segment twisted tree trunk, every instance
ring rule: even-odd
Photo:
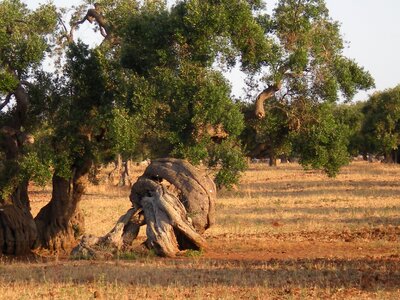
[[[262,119],[265,117],[265,112],[264,105],[265,101],[270,99],[275,96],[275,93],[279,91],[281,88],[281,83],[277,83],[277,84],[269,86],[264,90],[260,93],[256,99],[255,106],[255,114],[257,118]]]
[[[36,247],[43,248],[53,251],[70,251],[77,243],[77,239],[84,233],[84,218],[79,208],[79,204],[88,182],[88,175],[91,163],[88,161],[82,166],[76,167],[70,180],[54,175],[52,181],[53,185],[53,189],[51,201],[44,207],[40,211],[36,217],[35,220],[38,231],[38,237],[36,243]]]
[[[174,159],[160,159],[152,161],[143,174],[133,186],[130,197],[133,207],[123,216],[119,219],[113,230],[103,237],[85,236],[77,247],[73,250],[72,255],[79,257],[104,257],[108,256],[104,249],[114,251],[129,247],[138,234],[140,226],[146,224],[147,239],[144,244],[149,248],[154,250],[157,255],[172,257],[183,250],[190,249],[198,250],[206,249],[207,244],[201,234],[214,223],[216,189],[214,183],[205,173],[182,160]]]
[[[144,173],[133,186],[130,198],[134,207],[143,209],[147,227],[147,238],[146,245],[161,256],[175,256],[180,250],[191,249],[197,250],[206,248],[206,243],[201,234],[215,222],[215,210],[216,188],[214,182],[205,173],[183,160],[167,158],[152,161]]]
[[[37,233],[36,227],[30,210],[27,190],[28,184],[25,182],[15,189],[12,195],[0,205],[0,253],[12,255],[20,255],[29,253],[36,239]]]
[[[5,158],[2,162],[3,168],[1,176],[2,188],[0,198],[0,253],[6,254],[19,255],[28,253],[33,245],[36,238],[37,232],[36,227],[30,209],[29,200],[27,191],[29,182],[19,179],[20,172],[19,161],[23,155],[25,145],[33,142],[33,137],[23,131],[26,121],[26,116],[29,100],[28,95],[21,82],[14,91],[6,98],[10,99],[13,94],[17,103],[16,104],[13,117],[0,130],[0,150],[4,153]]]

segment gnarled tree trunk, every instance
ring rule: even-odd
[[[120,218],[112,231],[103,237],[85,236],[77,247],[72,252],[73,256],[96,257],[105,257],[104,249],[118,250],[124,247],[129,247],[138,234],[140,226],[147,224],[146,234],[147,238],[145,245],[161,256],[173,257],[182,250],[190,249],[199,250],[207,248],[207,244],[201,234],[214,223],[216,188],[212,180],[202,171],[190,165],[187,161],[169,158],[152,161],[143,174],[133,186],[130,197],[133,207],[125,215]]]
[[[206,248],[206,242],[200,235],[215,222],[215,208],[216,188],[214,182],[205,173],[183,160],[167,158],[153,161],[133,186],[130,198],[133,206],[143,210],[147,226],[147,238],[146,245],[154,250],[159,256],[175,256],[180,250],[191,249],[197,250]]]
[[[21,158],[23,154],[25,144],[33,143],[33,137],[23,131],[26,120],[26,116],[29,100],[27,93],[21,82],[14,92],[9,94],[7,98],[10,100],[13,94],[16,101],[15,111],[13,117],[4,126],[0,128],[0,149],[4,154],[5,158],[2,162],[2,173],[0,177],[3,177],[1,181],[5,184],[2,188],[0,199],[0,254],[20,255],[29,253],[34,243],[37,233],[36,227],[30,209],[29,200],[27,190],[28,186],[28,182],[18,179],[20,170],[18,162]],[[8,193],[4,190],[5,185],[10,190]]]
[[[36,247],[45,248],[52,251],[68,251],[74,247],[77,243],[77,239],[84,233],[84,218],[79,208],[79,204],[88,182],[88,174],[91,163],[88,162],[84,165],[75,169],[73,176],[70,180],[54,175],[53,178],[53,189],[51,201],[44,207],[41,210],[35,219],[38,231],[38,237]]]
[[[0,206],[0,254],[19,255],[29,253],[36,239],[37,233],[36,226],[29,208],[29,201],[27,195],[27,188],[28,184],[25,182],[15,189],[11,196],[5,201]]]

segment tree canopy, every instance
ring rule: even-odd
[[[396,86],[396,87],[373,94],[366,103],[362,110],[365,116],[364,124],[361,131],[365,140],[365,151],[366,151],[372,154],[379,154],[384,155],[387,161],[393,161],[392,153],[397,151],[400,144],[400,86]]]
[[[83,230],[83,221],[79,206],[90,169],[95,165],[109,163],[119,154],[125,159],[169,157],[183,158],[214,170],[217,186],[229,186],[238,182],[241,172],[246,168],[244,152],[258,147],[274,159],[281,154],[297,153],[304,165],[322,169],[333,176],[347,160],[348,126],[334,117],[335,102],[341,97],[350,100],[359,89],[367,89],[373,85],[373,79],[367,71],[343,55],[343,43],[339,24],[331,19],[324,0],[280,0],[271,15],[267,14],[264,1],[222,0],[197,0],[175,1],[171,7],[164,1],[107,0],[87,1],[75,8],[70,20],[65,20],[65,12],[48,3],[30,11],[20,0],[6,0],[0,3],[0,143],[2,176],[0,205],[9,205],[10,211],[5,212],[11,221],[2,224],[6,237],[0,236],[0,246],[10,252],[25,251],[34,245],[53,249],[67,248]],[[52,198],[34,220],[29,211],[28,183],[33,179],[44,180],[51,177],[53,186]],[[250,104],[231,97],[231,86],[223,71],[239,67],[247,76],[246,82],[254,95]],[[105,38],[99,46],[89,45],[75,34],[84,22],[92,22],[94,30]],[[59,55],[57,72],[43,70],[41,64],[46,53]],[[21,220],[29,229],[19,226]],[[14,243],[22,239],[21,246]]]

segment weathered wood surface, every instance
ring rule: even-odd
[[[112,257],[113,252],[129,247],[137,236],[139,232],[140,226],[144,225],[144,220],[142,214],[142,210],[131,208],[125,214],[121,216],[112,230],[103,237],[98,237],[91,235],[87,235],[83,236],[79,244],[72,250],[71,255],[77,258],[103,258]]]
[[[141,186],[141,178],[147,178],[155,182],[164,180],[165,185],[171,186],[170,190],[172,193],[174,189],[178,197],[190,215],[193,225],[198,232],[202,233],[215,223],[215,211],[216,187],[213,181],[205,172],[200,170],[193,166],[188,162],[184,160],[169,158],[165,158],[152,161],[145,171],[143,175],[132,187],[131,202],[135,205],[139,204],[141,198],[146,194],[147,190]]]
[[[72,254],[76,256],[90,256],[94,257],[103,256],[101,252],[105,249],[116,250],[129,247],[138,234],[140,226],[147,224],[146,231],[147,239],[144,244],[150,249],[154,250],[157,255],[167,257],[173,257],[181,251],[189,249],[198,250],[203,250],[207,248],[206,240],[200,235],[214,223],[215,211],[216,188],[214,183],[207,174],[183,160],[167,158],[152,161],[143,174],[132,187],[130,198],[133,207],[119,219],[113,230],[103,237],[98,238],[91,236],[85,236]]]

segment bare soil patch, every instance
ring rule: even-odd
[[[66,257],[32,257],[24,261],[1,259],[0,268],[0,298],[27,299],[37,298],[48,299],[88,299],[93,298],[116,299],[182,299],[186,298],[203,299],[296,299],[301,298],[400,299],[400,183],[398,179],[400,167],[374,163],[356,162],[348,167],[335,179],[329,179],[319,172],[303,171],[298,164],[283,165],[273,168],[260,164],[251,165],[237,190],[220,192],[217,202],[216,225],[204,233],[211,249],[204,253],[188,252],[175,259],[160,259],[143,249],[140,244],[145,238],[143,228],[132,253],[123,253],[108,260],[77,261]],[[129,208],[129,189],[122,189],[110,186],[93,186],[81,204],[86,216],[87,231],[96,235],[105,234],[113,225],[116,219]],[[50,198],[48,189],[35,189],[32,195],[32,209],[35,214]],[[140,174],[142,169],[138,166],[135,173]]]

